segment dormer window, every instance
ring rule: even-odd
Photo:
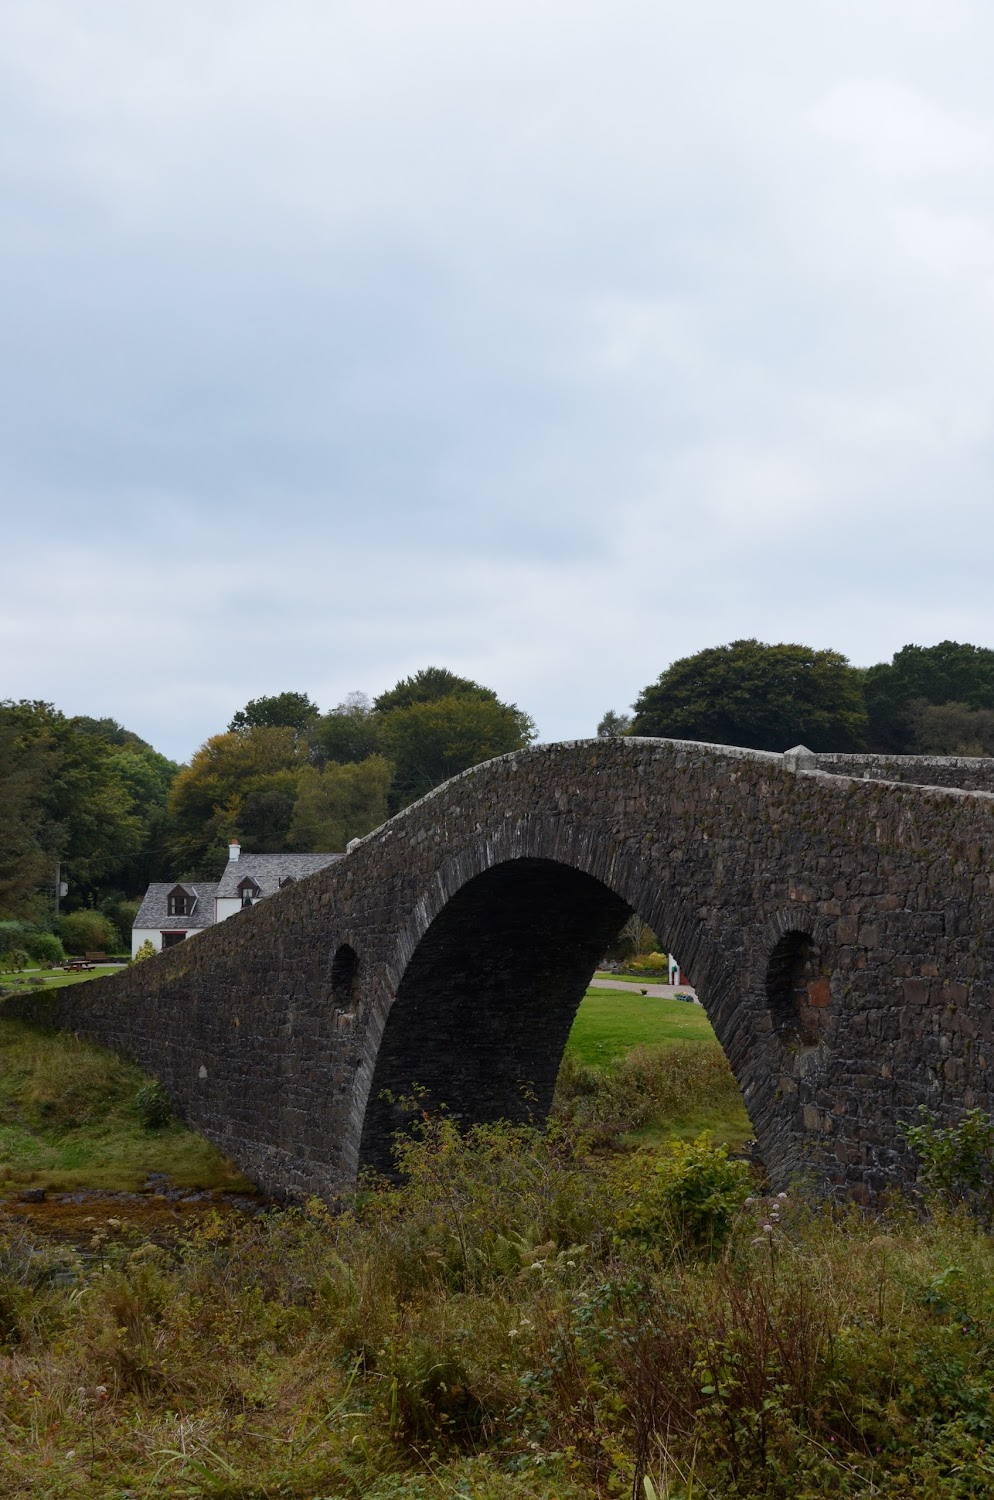
[[[279,882],[279,888],[281,889],[290,884],[294,883],[294,877],[288,875],[280,877]]]
[[[251,907],[261,894],[260,889],[250,877],[239,883],[238,890],[242,908]]]
[[[189,893],[181,886],[176,886],[167,896],[167,914],[171,917],[184,917],[190,915],[191,903]]]

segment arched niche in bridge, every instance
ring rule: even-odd
[[[402,1102],[416,1086],[427,1091],[427,1102],[445,1106],[465,1124],[501,1118],[544,1121],[552,1099],[560,1062],[575,1014],[595,967],[634,909],[628,901],[592,875],[553,860],[516,857],[468,879],[443,906],[413,949],[386,1021],[367,1098],[360,1145],[360,1164],[388,1172],[391,1167],[391,1139],[408,1114]]]
[[[340,1014],[351,1016],[355,1009],[357,997],[358,956],[350,944],[344,942],[336,950],[332,959],[330,974],[330,983],[332,1003]]]

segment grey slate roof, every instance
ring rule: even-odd
[[[215,883],[176,881],[150,883],[133,924],[133,928],[159,930],[194,930],[204,928],[214,924],[214,898],[218,888]],[[189,916],[168,916],[168,896],[178,885],[195,899],[192,912]]]
[[[246,878],[252,878],[263,897],[273,894],[280,888],[280,881],[290,879],[296,881],[316,872],[344,857],[341,853],[289,854],[243,854],[238,861],[228,863],[219,883],[182,881],[157,882],[149,886],[133,924],[133,928],[159,930],[198,930],[214,924],[215,897],[239,897],[239,884]],[[186,917],[168,915],[168,895],[179,885],[194,898],[192,914]]]
[[[344,857],[339,853],[286,854],[282,853],[262,854],[242,853],[237,861],[229,862],[216,889],[217,897],[238,897],[240,884],[247,878],[253,879],[263,896],[274,894],[280,887],[280,880],[299,880],[322,869]]]

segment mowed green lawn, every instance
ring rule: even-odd
[[[82,982],[109,974],[123,972],[124,965],[100,965],[89,971],[67,972],[58,969],[39,971],[16,971],[0,972],[0,989],[8,990],[13,989],[28,993],[42,989],[51,989]]]
[[[581,1004],[567,1043],[568,1048],[585,1064],[605,1067],[637,1046],[696,1041],[718,1045],[703,1007],[691,1003],[644,996],[635,991],[590,988]]]

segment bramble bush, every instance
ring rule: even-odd
[[[941,1126],[936,1116],[924,1106],[919,1106],[919,1124],[900,1123],[900,1128],[920,1159],[919,1180],[931,1195],[950,1210],[964,1203],[989,1224],[994,1216],[994,1119],[979,1108],[967,1111],[955,1125]]]

